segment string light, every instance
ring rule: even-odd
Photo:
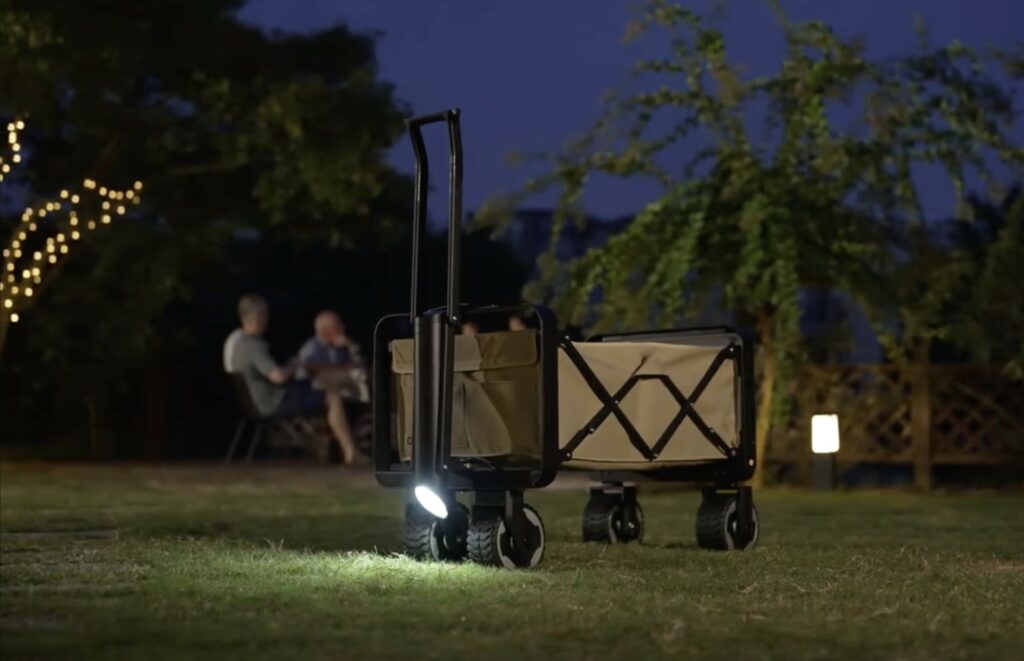
[[[19,140],[19,133],[24,127],[24,122],[18,119],[17,121],[8,123],[6,128],[8,133],[7,138],[6,151],[11,152],[8,157],[4,151],[0,151],[0,182],[2,182],[5,175],[9,174],[13,168],[6,162],[9,159],[14,164],[20,163],[21,159],[20,151],[21,147]]]
[[[27,306],[30,299],[37,298],[45,276],[44,270],[59,263],[62,258],[70,253],[69,242],[81,240],[86,232],[97,230],[98,224],[109,225],[115,213],[118,217],[126,215],[126,205],[113,203],[128,200],[137,205],[141,200],[142,181],[134,181],[130,187],[122,190],[100,185],[93,178],[84,178],[78,191],[67,188],[60,189],[55,198],[33,207],[26,207],[21,214],[21,224],[12,235],[9,245],[3,249],[3,267],[0,274],[6,274],[5,282],[0,282],[0,288],[6,295],[0,308],[0,325],[19,321],[22,307]],[[7,124],[7,143],[0,142],[0,181],[13,170],[10,163],[21,163],[21,146],[18,133],[26,126],[21,119]],[[98,220],[81,221],[75,208],[90,195],[99,197],[100,215]],[[46,238],[44,245],[33,251],[27,247],[37,241],[31,237],[47,223],[57,232]],[[22,245],[32,256],[31,267],[16,263],[23,256]],[[60,228],[58,219],[64,211],[67,215],[66,223]]]

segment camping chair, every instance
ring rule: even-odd
[[[289,418],[273,414],[264,414],[260,412],[252,398],[243,375],[229,372],[228,376],[239,407],[240,416],[233,439],[224,458],[224,463],[230,463],[240,442],[247,433],[252,433],[245,459],[247,463],[251,461],[268,427],[280,429],[297,446],[308,445],[308,434],[303,434]]]

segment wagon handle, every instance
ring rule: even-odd
[[[449,322],[454,325],[459,323],[461,227],[463,170],[462,161],[462,144],[458,109],[454,108],[440,112],[412,118],[406,121],[416,159],[415,170],[415,189],[414,194],[410,320],[414,320],[422,311],[423,301],[426,297],[424,282],[422,275],[421,243],[426,232],[427,203],[429,179],[429,166],[421,129],[426,124],[446,122],[449,135],[449,201],[447,287],[446,313]]]

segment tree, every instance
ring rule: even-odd
[[[1013,195],[1006,197],[996,221],[988,199],[998,200],[1007,194],[1006,180],[1020,179],[1024,152],[1011,135],[1019,114],[1012,91],[983,66],[987,63],[975,52],[956,42],[943,47],[929,49],[925,42],[918,53],[876,69],[875,85],[870,92],[867,119],[870,127],[869,146],[876,156],[866,174],[874,191],[872,212],[892,222],[894,255],[882,277],[880,288],[855,291],[873,317],[887,354],[896,362],[927,365],[933,343],[943,340],[984,361],[999,357],[1012,373],[1015,357],[1005,351],[991,352],[992,340],[983,338],[976,320],[1002,318],[1001,330],[1019,338],[1024,332],[1024,319],[998,311],[1014,307],[1020,296],[1011,289],[1014,256],[1024,253]],[[954,198],[952,208],[925,208],[920,175],[923,168],[941,168],[948,180]],[[970,183],[984,187],[988,195],[970,202],[967,192]],[[1013,76],[1013,58],[998,54]]]
[[[542,284],[559,313],[600,328],[675,325],[702,309],[712,294],[757,332],[761,378],[757,436],[760,455],[774,418],[785,413],[793,369],[801,357],[800,296],[803,286],[833,287],[860,296],[880,291],[890,267],[896,205],[904,190],[893,193],[893,181],[905,186],[907,159],[934,152],[940,160],[958,145],[965,162],[986,146],[1006,150],[1005,134],[991,128],[1004,118],[998,90],[982,73],[948,80],[949,68],[928,69],[961,51],[946,49],[912,59],[869,62],[856,41],[842,39],[820,22],[792,24],[779,14],[787,45],[786,57],[774,74],[752,78],[728,60],[724,38],[692,12],[665,0],[654,0],[630,31],[633,39],[660,27],[671,46],[665,58],[637,63],[639,89],[612,98],[596,126],[566,152],[555,155],[552,173],[528,184],[525,195],[554,184],[562,189],[560,209],[553,233],[553,246],[567,223],[582,217],[580,202],[591,174],[656,177],[665,192],[646,206],[620,235],[571,264],[559,264],[550,253],[541,260]],[[913,80],[917,75],[949,93],[939,98],[971,95],[968,103],[954,103],[950,114],[964,123],[947,131],[936,129],[934,113],[900,114],[899,99],[887,96],[905,83],[921,109],[932,101]],[[874,126],[849,121],[876,113]],[[884,99],[894,102],[878,117]],[[974,149],[980,134],[987,142]]]
[[[21,175],[13,182],[24,195],[49,199],[87,177],[121,190],[145,180],[146,198],[132,221],[116,224],[67,263],[30,315],[24,316],[5,356],[1,378],[19,388],[4,389],[0,407],[18,409],[36,405],[27,392],[43,392],[56,383],[70,397],[94,401],[132,383],[133,375],[164,353],[181,349],[180,339],[189,333],[168,312],[169,306],[223,280],[223,248],[239,228],[253,229],[265,240],[326,242],[342,247],[394,238],[394,219],[404,212],[408,182],[387,165],[384,153],[401,132],[404,107],[394,97],[391,86],[377,79],[372,36],[355,34],[342,25],[305,35],[267,34],[236,19],[241,0],[158,0],[142,3],[119,0],[85,3],[68,0],[5,0],[0,25],[0,117],[27,120]],[[0,242],[11,238],[21,218],[1,217]]]
[[[295,233],[322,226],[339,242],[371,217],[371,207],[388,187],[400,181],[384,161],[384,152],[400,133],[403,110],[394,100],[391,86],[376,80],[372,38],[354,34],[342,26],[303,36],[268,35],[236,20],[240,0],[208,0],[82,3],[71,0],[11,0],[1,27],[0,114],[30,118],[34,131],[25,139],[32,157],[27,165],[27,181],[35,191],[55,190],[84,176],[103,181],[146,179],[154,210],[177,226],[188,227],[226,218],[288,223]]]

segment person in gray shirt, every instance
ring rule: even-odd
[[[341,396],[335,393],[313,389],[308,381],[293,380],[298,363],[295,359],[284,365],[278,365],[270,354],[268,346],[263,337],[269,321],[269,313],[266,301],[261,296],[247,295],[239,299],[238,310],[241,326],[228,336],[223,347],[223,363],[226,372],[242,375],[254,404],[261,414],[291,417],[320,415],[325,413],[333,435],[340,446],[344,463],[350,466],[356,459],[356,452]]]

